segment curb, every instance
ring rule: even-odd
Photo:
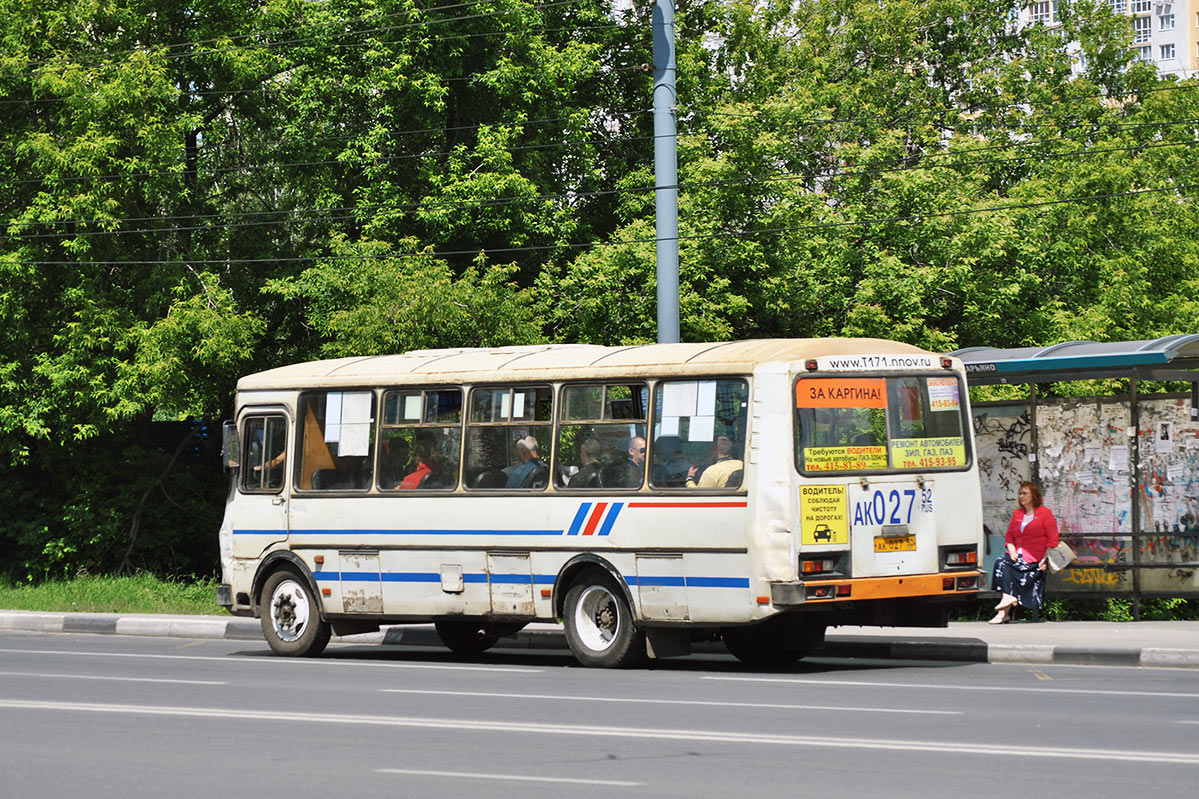
[[[1199,669],[1199,649],[1150,647],[1138,648],[1118,648],[1093,646],[996,644],[978,640],[880,640],[864,636],[831,636],[815,654],[820,657],[1052,665],[1093,665]],[[162,616],[0,611],[0,630],[46,633],[74,633],[255,641],[264,641],[259,620],[242,618]],[[332,638],[339,642],[404,646],[443,647],[432,625],[407,626],[389,626],[378,632]],[[546,624],[544,629],[527,629],[503,638],[497,646],[506,649],[567,650],[562,629]],[[696,652],[725,653],[723,644],[703,642],[693,646]]]

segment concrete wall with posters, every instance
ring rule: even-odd
[[[1108,571],[1103,564],[1127,564],[1135,561],[1167,567],[1138,570],[1141,593],[1192,594],[1199,592],[1199,573],[1191,567],[1170,568],[1168,564],[1199,561],[1199,423],[1191,420],[1189,398],[1158,396],[1139,399],[1139,430],[1131,431],[1129,401],[1117,398],[1048,400],[1037,403],[1035,453],[1032,444],[1032,430],[1028,405],[981,405],[973,409],[977,456],[983,483],[984,520],[989,532],[985,560],[988,570],[1003,551],[1003,534],[1015,504],[1018,483],[1037,472],[1045,499],[1078,557],[1075,567],[1049,577],[1052,592],[1131,592],[1132,571]],[[1141,531],[1154,534],[1136,539],[1116,534],[1132,532],[1132,512],[1134,447],[1139,448],[1141,483],[1137,492]]]

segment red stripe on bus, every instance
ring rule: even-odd
[[[739,502],[629,502],[628,508],[720,508],[747,507],[748,503],[746,500]]]
[[[590,516],[582,535],[587,536],[592,535],[597,527],[605,509],[608,503],[597,503],[595,509]]]

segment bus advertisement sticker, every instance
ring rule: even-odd
[[[849,544],[849,530],[847,506],[847,493],[845,485],[805,485],[800,487],[801,545],[834,544]]]

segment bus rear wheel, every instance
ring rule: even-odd
[[[259,609],[263,633],[270,647],[277,654],[299,657],[315,657],[323,652],[331,637],[331,626],[320,618],[320,610],[316,599],[311,593],[305,581],[291,569],[279,569],[268,578],[262,590]]]
[[[798,620],[789,620],[777,616],[755,625],[727,628],[722,631],[722,637],[728,650],[739,660],[748,665],[757,666],[777,665],[798,661],[823,642],[824,625]]]
[[[462,655],[475,655],[480,654],[495,645],[500,637],[490,623],[483,619],[449,619],[434,621],[434,627],[443,644],[454,653]]]
[[[583,666],[602,668],[619,668],[640,664],[646,659],[645,632],[636,627],[631,608],[613,578],[605,572],[592,570],[583,574],[571,587],[566,595],[564,625],[568,644],[575,657]]]

